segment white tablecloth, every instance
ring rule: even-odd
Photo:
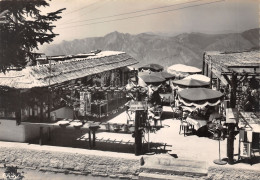
[[[187,117],[186,121],[194,126],[194,129],[197,130],[203,126],[204,126],[208,123],[207,122],[206,120],[196,120],[190,117]]]

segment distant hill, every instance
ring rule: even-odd
[[[202,58],[204,51],[208,51],[212,50],[217,51],[237,51],[248,50],[254,48],[259,48],[259,29],[253,29],[240,33],[216,34],[190,33],[184,33],[176,36],[172,35],[165,36],[161,34],[145,33],[135,35],[120,33],[116,31],[108,34],[103,37],[97,37],[81,39],[77,39],[72,41],[63,41],[62,43],[55,45],[51,45],[46,48],[45,53],[49,55],[59,55],[63,54],[65,55],[81,53],[87,53],[95,49],[105,50],[124,51],[136,59],[140,62],[137,66],[140,66],[149,63],[157,63],[166,67],[173,64],[180,63],[200,67],[202,63]]]

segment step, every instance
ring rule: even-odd
[[[208,170],[208,166],[207,162],[203,161],[193,160],[180,159],[174,158],[171,156],[154,156],[144,157],[144,165],[140,167],[141,172],[149,173],[153,173],[156,172],[162,174],[169,174],[189,176],[198,176],[200,177],[207,176]]]
[[[153,172],[157,172],[161,174],[172,174],[177,175],[194,176],[198,176],[202,177],[203,176],[207,176],[208,170],[203,168],[194,168],[190,167],[176,166],[169,166],[151,165],[145,165],[140,168],[142,172],[146,172],[148,173]]]
[[[193,178],[194,177],[187,177],[183,176],[171,175],[160,174],[150,173],[145,173],[143,172],[139,174],[139,180],[193,180],[197,179],[197,177]]]

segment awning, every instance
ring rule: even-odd
[[[214,106],[220,103],[223,96],[224,95],[220,92],[215,90],[204,88],[192,88],[190,89],[185,89],[179,92],[178,91],[180,103],[181,102],[187,106],[204,107],[208,105],[210,106]]]

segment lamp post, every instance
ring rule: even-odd
[[[216,130],[217,132],[217,136],[219,143],[219,159],[217,159],[213,161],[214,163],[219,165],[223,165],[227,164],[227,162],[222,160],[221,157],[221,155],[220,148],[221,150],[220,146],[221,132],[222,131],[218,129]]]

